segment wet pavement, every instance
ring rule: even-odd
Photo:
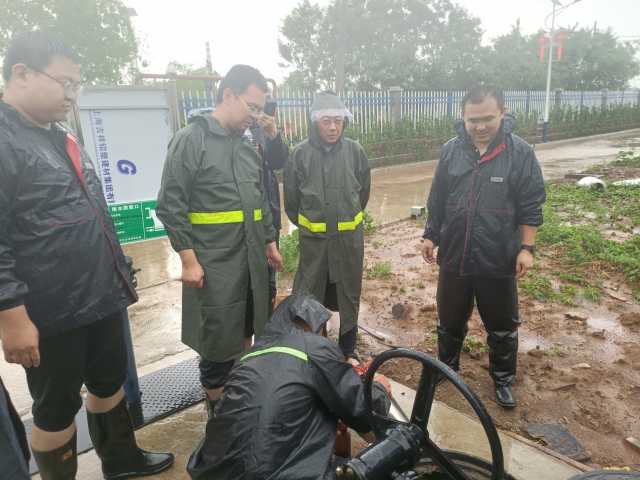
[[[160,480],[189,480],[186,468],[189,456],[196,447],[203,435],[206,418],[206,409],[200,404],[183,411],[171,417],[148,426],[137,432],[137,438],[141,447],[153,451],[172,451],[176,456],[176,462],[171,469],[152,478]],[[545,472],[545,480],[565,480],[574,475],[583,472],[586,468],[556,454],[547,451],[521,437],[501,432],[500,436],[504,457],[505,470],[519,480],[540,480],[540,472]],[[462,451],[490,462],[491,456],[486,436],[479,422],[451,408],[436,400],[433,406],[428,428],[432,441],[441,448]],[[79,456],[78,478],[85,480],[102,480],[99,460],[94,451]],[[405,417],[410,416],[416,392],[392,381],[392,392]],[[359,443],[353,432],[354,444]]]

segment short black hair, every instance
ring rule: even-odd
[[[493,86],[478,85],[471,88],[465,95],[462,100],[461,105],[462,112],[464,113],[465,107],[468,103],[477,104],[482,102],[486,97],[492,97],[495,99],[500,110],[504,110],[505,104],[503,91]]]
[[[17,64],[24,64],[33,68],[43,70],[50,64],[52,57],[57,56],[61,56],[72,60],[77,63],[77,55],[68,47],[64,43],[58,36],[44,31],[31,31],[14,35],[6,51],[3,64],[3,77],[6,83],[10,80],[12,73],[12,67]]]
[[[248,65],[239,64],[232,67],[221,81],[218,87],[216,105],[221,104],[223,100],[223,94],[225,89],[229,88],[237,95],[245,92],[253,84],[266,93],[268,89],[267,81],[260,71],[255,68]]]

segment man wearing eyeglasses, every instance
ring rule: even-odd
[[[169,468],[173,462],[173,455],[148,453],[137,447],[122,388],[125,378],[127,357],[122,320],[126,307],[137,301],[129,269],[117,239],[98,178],[87,154],[58,123],[65,120],[80,90],[80,69],[73,53],[58,40],[39,31],[14,37],[4,57],[3,74],[6,86],[0,106],[0,333],[5,360],[24,366],[33,403],[32,449],[43,480],[73,480],[77,470],[75,417],[82,404],[80,392],[83,382],[87,388],[86,407],[90,434],[106,479],[153,474]]]
[[[311,107],[309,138],[294,149],[285,168],[284,183],[285,209],[290,220],[300,229],[300,260],[294,283],[294,293],[301,292],[312,294],[329,309],[340,312],[339,345],[347,360],[356,365],[359,361],[356,349],[358,316],[362,282],[364,247],[363,214],[369,199],[370,189],[370,170],[367,156],[359,143],[343,137],[345,126],[352,116],[338,96],[331,92],[322,92],[317,95]]]
[[[192,117],[189,125],[177,132],[170,144],[163,174],[156,213],[165,226],[173,248],[180,256],[182,263],[182,341],[200,354],[200,379],[212,407],[221,395],[224,384],[235,361],[250,344],[252,335],[260,335],[268,318],[269,300],[268,265],[280,270],[283,262],[276,245],[271,211],[263,184],[263,163],[258,153],[244,136],[244,132],[261,116],[265,103],[267,88],[266,80],[258,70],[246,65],[235,65],[219,84],[215,110],[211,113]]]
[[[468,330],[467,326],[475,304],[486,330],[489,349],[489,371],[494,383],[497,404],[505,408],[515,408],[517,403],[512,387],[516,379],[519,323],[517,278],[523,278],[533,266],[537,228],[543,223],[543,207],[546,197],[541,169],[532,147],[514,133],[515,119],[505,111],[504,94],[498,89],[483,84],[469,90],[461,102],[462,119],[454,124],[457,135],[443,146],[427,202],[428,216],[421,244],[423,259],[429,264],[438,263],[439,269],[437,296],[438,323],[437,334],[439,359],[455,371],[459,371],[461,350]]]

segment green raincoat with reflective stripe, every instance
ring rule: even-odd
[[[357,326],[362,282],[364,247],[363,212],[368,202],[370,191],[370,170],[368,160],[362,147],[357,142],[343,137],[336,144],[329,146],[320,141],[316,126],[312,123],[310,139],[295,147],[284,170],[284,187],[285,209],[290,221],[300,228],[300,260],[294,283],[293,291],[310,293],[326,305],[326,290],[328,283],[336,283],[338,309],[340,316],[340,333],[344,334]]]
[[[229,134],[209,115],[195,118],[194,122],[177,133],[170,143],[157,205],[157,215],[164,224],[173,248],[177,251],[193,249],[205,272],[205,288],[199,289],[183,286],[182,323],[182,341],[208,360],[220,362],[239,357],[244,348],[245,320],[252,320],[255,333],[261,334],[268,317],[269,295],[267,261],[265,251],[266,244],[275,239],[271,213],[262,185],[262,162],[258,154],[245,139]],[[248,304],[249,294],[253,301]]]

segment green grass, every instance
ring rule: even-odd
[[[298,267],[300,249],[299,244],[299,231],[295,230],[289,235],[280,236],[279,250],[283,258],[283,273],[292,273],[296,271]]]
[[[539,301],[544,302],[554,301],[556,294],[554,290],[550,279],[534,270],[529,273],[519,284],[520,290],[529,296]]]
[[[469,353],[477,352],[481,353],[485,353],[489,351],[489,347],[485,342],[477,338],[472,335],[469,335],[465,337],[463,344],[463,351]]]
[[[636,153],[632,151],[621,151],[618,155],[616,160],[610,163],[611,166],[620,167],[625,167],[640,168],[640,154]]]
[[[545,356],[551,356],[553,357],[564,356],[564,353],[560,347],[556,345],[555,345],[545,350],[544,353]]]
[[[372,279],[388,279],[392,277],[391,262],[381,262],[375,264],[372,268],[367,271],[367,278]]]
[[[547,184],[547,201],[544,208],[544,224],[538,232],[537,243],[541,252],[550,252],[556,262],[552,271],[546,271],[543,276],[536,268],[520,282],[521,291],[540,301],[562,303],[572,306],[580,297],[595,303],[601,301],[602,293],[601,269],[612,273],[622,273],[632,289],[636,298],[640,296],[640,235],[631,235],[626,241],[616,241],[606,238],[602,231],[611,229],[628,232],[640,226],[640,188],[618,187],[610,185],[606,190],[601,191],[582,188],[571,183]],[[621,155],[617,161],[624,167],[640,165],[640,155]],[[554,277],[559,285],[554,289]]]
[[[363,214],[364,230],[364,234],[367,235],[371,235],[375,233],[377,229],[377,225],[370,213],[366,210],[365,210]]]

